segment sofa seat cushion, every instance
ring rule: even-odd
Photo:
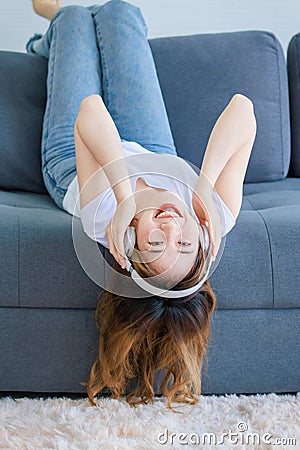
[[[300,262],[299,258],[300,214],[300,178],[287,178],[278,181],[244,184],[242,207],[235,226],[226,237],[225,249],[220,263],[216,271],[211,278],[211,283],[218,297],[219,308],[232,308],[291,308],[300,306]],[[232,278],[232,283],[227,282]]]
[[[41,194],[0,190],[0,233],[1,247],[0,269],[1,273],[0,306],[8,306],[58,308],[94,308],[97,302],[97,296],[100,291],[99,286],[92,281],[84,271],[79,263],[73,246],[72,235],[72,216],[57,207],[48,194]],[[75,218],[79,223],[81,219]]]
[[[291,308],[300,306],[300,299],[298,294],[300,290],[300,262],[297,256],[300,232],[300,178],[288,178],[279,181],[245,184],[242,208],[235,226],[227,236],[224,253],[217,269],[210,278],[211,284],[216,294],[219,309],[271,308]],[[0,243],[1,252],[0,267],[1,273],[0,306],[12,306],[46,308],[83,308],[92,309],[96,306],[100,287],[89,278],[78,261],[72,239],[72,216],[57,207],[48,195],[13,191],[0,191]]]

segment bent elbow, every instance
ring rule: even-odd
[[[257,128],[257,124],[254,109],[254,105],[251,99],[246,96],[242,94],[236,93],[232,98],[232,102],[234,106],[235,107],[239,109],[239,112],[242,118],[243,118],[243,122],[247,124],[247,126],[249,129],[249,133],[251,136],[256,135]]]
[[[254,106],[252,100],[248,97],[242,94],[238,93],[236,94],[234,94],[231,100],[232,101],[233,101],[239,105],[250,110],[254,110]]]

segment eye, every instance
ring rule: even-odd
[[[189,242],[183,242],[179,241],[178,244],[184,247],[192,246],[191,245],[191,243]]]
[[[163,242],[161,241],[155,241],[151,242],[148,242],[148,244],[152,246],[156,246],[163,245]]]

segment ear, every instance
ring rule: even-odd
[[[138,220],[135,216],[131,221],[129,225],[131,227],[135,227],[137,222],[138,222]]]

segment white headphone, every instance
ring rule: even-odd
[[[146,291],[154,295],[167,298],[178,298],[187,296],[197,291],[204,283],[208,277],[213,259],[212,258],[212,247],[207,228],[205,225],[200,224],[203,233],[200,232],[200,244],[203,249],[204,247],[205,261],[205,266],[204,275],[198,283],[190,288],[182,290],[168,290],[156,287],[149,283],[137,273],[132,266],[128,258],[126,258],[126,270],[131,273],[131,277],[135,282],[139,286]],[[128,257],[132,256],[136,240],[135,227],[128,227],[124,240],[124,248],[126,256]]]

